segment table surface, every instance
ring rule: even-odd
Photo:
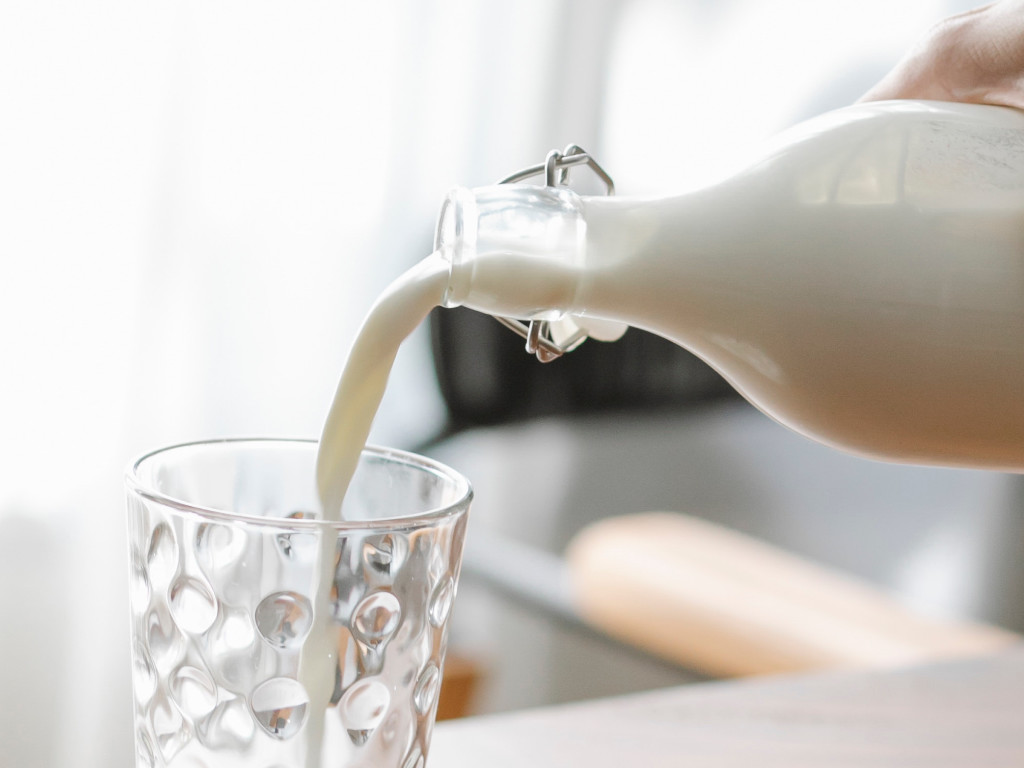
[[[439,723],[435,729],[429,768],[543,768],[561,766],[653,768],[684,765],[688,768],[760,768],[822,766],[849,768],[896,766],[903,768],[1024,767],[1024,648],[980,659],[894,671],[835,673],[701,684],[571,705]]]

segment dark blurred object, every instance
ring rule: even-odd
[[[463,308],[434,310],[430,318],[434,361],[441,389],[449,411],[451,432],[475,426],[489,425],[546,415],[641,410],[679,406],[737,395],[721,377],[698,358],[673,343],[652,334],[631,328],[621,340],[609,343],[589,340],[577,349],[546,365],[524,351],[524,341],[488,316]]]

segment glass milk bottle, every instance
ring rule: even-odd
[[[688,194],[659,200],[579,195],[556,182],[571,154],[549,156],[549,187],[513,184],[450,192],[439,219],[437,246],[451,266],[445,304],[550,326],[556,342],[564,324],[599,338],[615,338],[623,324],[651,331],[682,345],[708,362],[753,404],[778,421],[815,440],[865,456],[900,461],[1024,471],[1024,113],[1005,108],[932,102],[886,102],[853,106],[812,120],[780,136],[759,159],[725,182]]]

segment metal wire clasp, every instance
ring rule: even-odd
[[[607,195],[614,195],[614,184],[612,178],[590,155],[577,145],[570,143],[562,153],[554,149],[548,153],[544,163],[523,169],[501,180],[498,184],[517,183],[543,174],[545,186],[568,186],[569,169],[578,166],[587,166],[593,171],[605,186]],[[552,326],[549,321],[531,320],[528,324],[513,318],[495,316],[496,320],[526,339],[526,352],[535,355],[540,362],[549,362],[576,348],[586,340],[588,334],[583,330],[577,327],[564,339],[556,340],[552,332]]]

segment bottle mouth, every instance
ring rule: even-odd
[[[450,308],[460,305],[469,288],[469,276],[461,274],[464,270],[456,269],[464,263],[464,257],[467,252],[472,253],[475,249],[477,234],[476,204],[474,194],[468,189],[460,187],[450,190],[440,208],[434,239],[434,251],[441,254],[448,265],[449,277],[447,287],[441,302],[443,307]]]
[[[434,251],[441,250],[455,239],[456,224],[455,219],[455,211],[456,203],[454,198],[456,190],[452,190],[446,197],[442,204],[439,214],[434,237]]]

